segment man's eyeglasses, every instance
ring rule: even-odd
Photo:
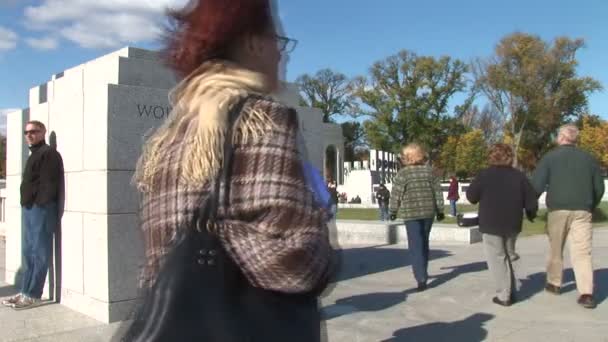
[[[298,42],[297,40],[282,36],[277,35],[275,38],[276,38],[278,45],[280,51],[283,52],[290,53],[294,51],[296,47]]]
[[[40,130],[25,130],[24,133],[24,135],[34,135],[40,132]]]

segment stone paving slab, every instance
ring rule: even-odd
[[[544,268],[547,246],[546,236],[539,236],[521,239],[516,247],[522,258],[515,263],[518,277],[521,281],[520,302],[509,308],[504,308],[491,303],[493,284],[483,258],[482,246],[478,244],[467,246],[450,245],[433,247],[430,265],[431,289],[419,294],[413,290],[415,286],[405,247],[399,245],[377,246],[361,246],[345,248],[342,254],[344,264],[337,284],[323,300],[328,340],[333,342],[382,341],[474,341],[503,341],[508,342],[533,341],[550,342],[573,341],[608,342],[608,234],[608,229],[596,230],[594,238],[594,256],[596,271],[597,297],[600,303],[596,310],[583,309],[576,304],[577,295],[567,253],[564,292],[560,297],[544,293]],[[0,341],[108,341],[120,324],[105,325],[55,304],[19,312],[6,308],[0,308]],[[0,297],[11,292],[11,288],[0,285]]]

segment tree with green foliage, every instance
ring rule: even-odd
[[[454,60],[446,56],[439,58],[427,56],[420,56],[405,50],[375,63],[370,69],[368,76],[356,79],[354,90],[363,107],[362,114],[368,116],[369,120],[364,123],[365,132],[368,143],[373,148],[394,152],[398,152],[402,145],[416,141],[429,148],[431,161],[439,154],[439,148],[454,131],[464,129],[459,121],[448,115],[448,103],[454,94],[462,91],[466,86],[464,75],[467,71],[467,66],[459,60]]]
[[[334,122],[334,117],[338,115],[349,115],[353,116],[357,114],[355,100],[352,94],[352,82],[344,74],[328,69],[321,69],[314,75],[305,74],[300,76],[295,80],[300,92],[300,105],[319,109],[323,114],[323,122]]]
[[[457,149],[459,142],[460,136],[450,136],[443,145],[441,149],[439,161],[439,166],[444,172],[444,177],[446,173],[449,174],[456,173],[456,163]]]
[[[476,129],[463,135],[459,138],[457,143],[454,163],[456,172],[460,176],[473,176],[487,165],[487,144],[484,138],[483,131]]]
[[[476,81],[476,89],[484,95],[493,107],[501,114],[506,125],[504,131],[518,157],[520,148],[526,148],[537,160],[550,146],[552,136],[559,126],[587,112],[587,98],[590,93],[601,89],[600,83],[592,78],[577,76],[576,70],[578,63],[575,55],[584,45],[583,39],[557,38],[551,43],[543,41],[539,36],[523,33],[514,33],[503,38],[497,45],[493,56],[485,60],[478,59],[473,65],[473,71]]]
[[[349,121],[341,124],[344,141],[344,161],[357,161],[358,159],[357,151],[365,149],[364,132],[363,127],[361,123],[357,121]]]

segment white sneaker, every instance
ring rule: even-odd
[[[13,296],[6,298],[2,300],[2,305],[11,307],[20,300],[23,295],[20,293]]]
[[[12,305],[12,308],[17,310],[21,310],[35,307],[36,306],[41,303],[41,300],[36,298],[32,298],[25,295],[24,295],[20,297],[20,298],[17,302]]]

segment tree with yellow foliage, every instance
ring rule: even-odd
[[[608,168],[608,122],[592,116],[586,115],[583,119],[579,139],[579,146],[592,154],[601,164],[604,168]]]
[[[483,130],[475,129],[461,136],[458,141],[456,148],[455,168],[458,175],[462,175],[473,176],[480,170],[487,166],[487,144],[484,138]]]

